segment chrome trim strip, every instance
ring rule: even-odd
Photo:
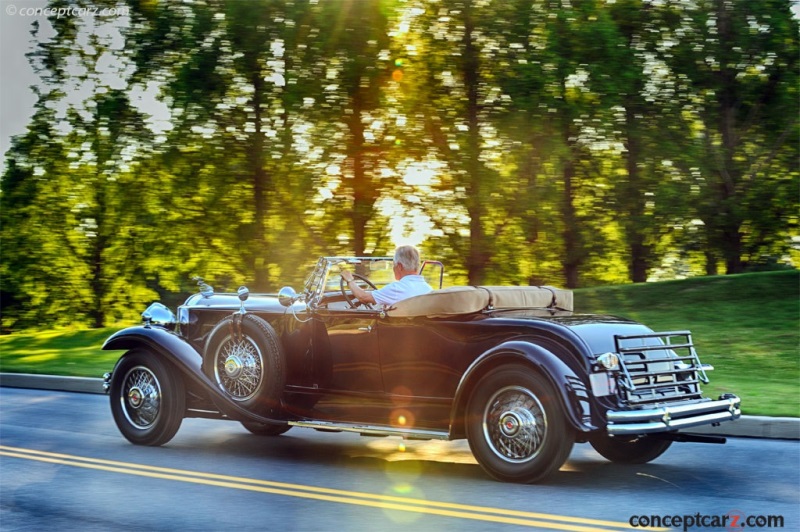
[[[686,405],[672,405],[651,409],[624,411],[611,411],[607,412],[608,425],[607,430],[610,435],[626,435],[662,432],[738,419],[741,415],[740,405],[741,401],[737,396],[729,398]]]
[[[449,434],[444,431],[404,428],[376,425],[360,425],[343,423],[316,421],[289,421],[288,425],[306,428],[311,428],[326,431],[331,431],[354,432],[362,435],[381,436],[400,436],[406,439],[421,439],[428,440],[432,439],[443,440],[449,440]]]
[[[628,423],[640,421],[647,421],[663,419],[665,415],[669,417],[686,417],[716,411],[725,410],[731,412],[739,407],[741,400],[737,397],[734,398],[710,401],[685,405],[670,405],[658,408],[650,409],[623,411],[611,411],[607,412],[607,421],[615,423]]]
[[[609,424],[607,428],[608,434],[613,435],[632,435],[665,432],[688,428],[697,426],[713,424],[738,419],[742,413],[738,409],[733,412],[721,412],[686,418],[675,420],[670,420],[668,423],[658,422],[623,424],[617,425],[613,424]]]

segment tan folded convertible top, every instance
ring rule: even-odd
[[[435,317],[474,313],[487,309],[542,309],[549,308],[573,311],[573,295],[571,291],[551,287],[517,286],[460,286],[439,290],[435,290],[427,294],[413,297],[399,302],[386,311],[388,315],[394,317],[416,317],[420,316]]]

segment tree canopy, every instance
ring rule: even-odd
[[[0,185],[0,283],[3,330],[71,322],[99,326],[135,316],[153,298],[178,303],[200,277],[222,289],[244,284],[259,292],[299,284],[318,255],[386,255],[399,243],[419,243],[425,256],[446,262],[449,283],[552,284],[570,287],[795,266],[798,260],[799,127],[798,25],[789,0],[598,0],[575,2],[556,0],[199,0],[191,3],[94,0],[91,5],[115,8],[106,16],[36,19],[31,29],[35,44],[27,56],[40,78],[35,112],[25,133],[13,139]]]

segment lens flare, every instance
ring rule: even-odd
[[[408,482],[404,481],[398,481],[390,486],[386,494],[392,496],[397,496],[406,497],[413,499],[425,500],[426,498],[424,494],[419,488]],[[404,524],[410,524],[419,520],[425,514],[419,514],[415,512],[406,512],[388,509],[384,509],[384,513],[388,519],[395,523]]]
[[[415,427],[415,419],[414,415],[410,411],[406,409],[399,408],[392,411],[389,421],[390,425],[400,428],[405,427]]]

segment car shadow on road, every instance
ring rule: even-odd
[[[306,467],[336,470],[340,468],[352,473],[392,472],[397,475],[408,475],[475,482],[492,481],[476,462],[466,441],[408,441],[393,437],[364,437],[350,433],[331,433],[295,428],[281,436],[258,436],[251,434],[237,424],[215,422],[213,430],[187,431],[183,429],[167,447],[182,451],[191,450],[192,455],[211,458],[218,463],[231,459],[266,460],[284,467],[297,469]],[[601,457],[587,444],[576,444],[567,462],[555,473],[534,485],[575,489],[590,486],[594,489],[656,489],[683,493],[724,494],[728,489],[733,493],[742,486],[742,479],[721,470],[710,478],[679,459],[669,459],[670,451],[653,463],[637,465],[614,464]]]

